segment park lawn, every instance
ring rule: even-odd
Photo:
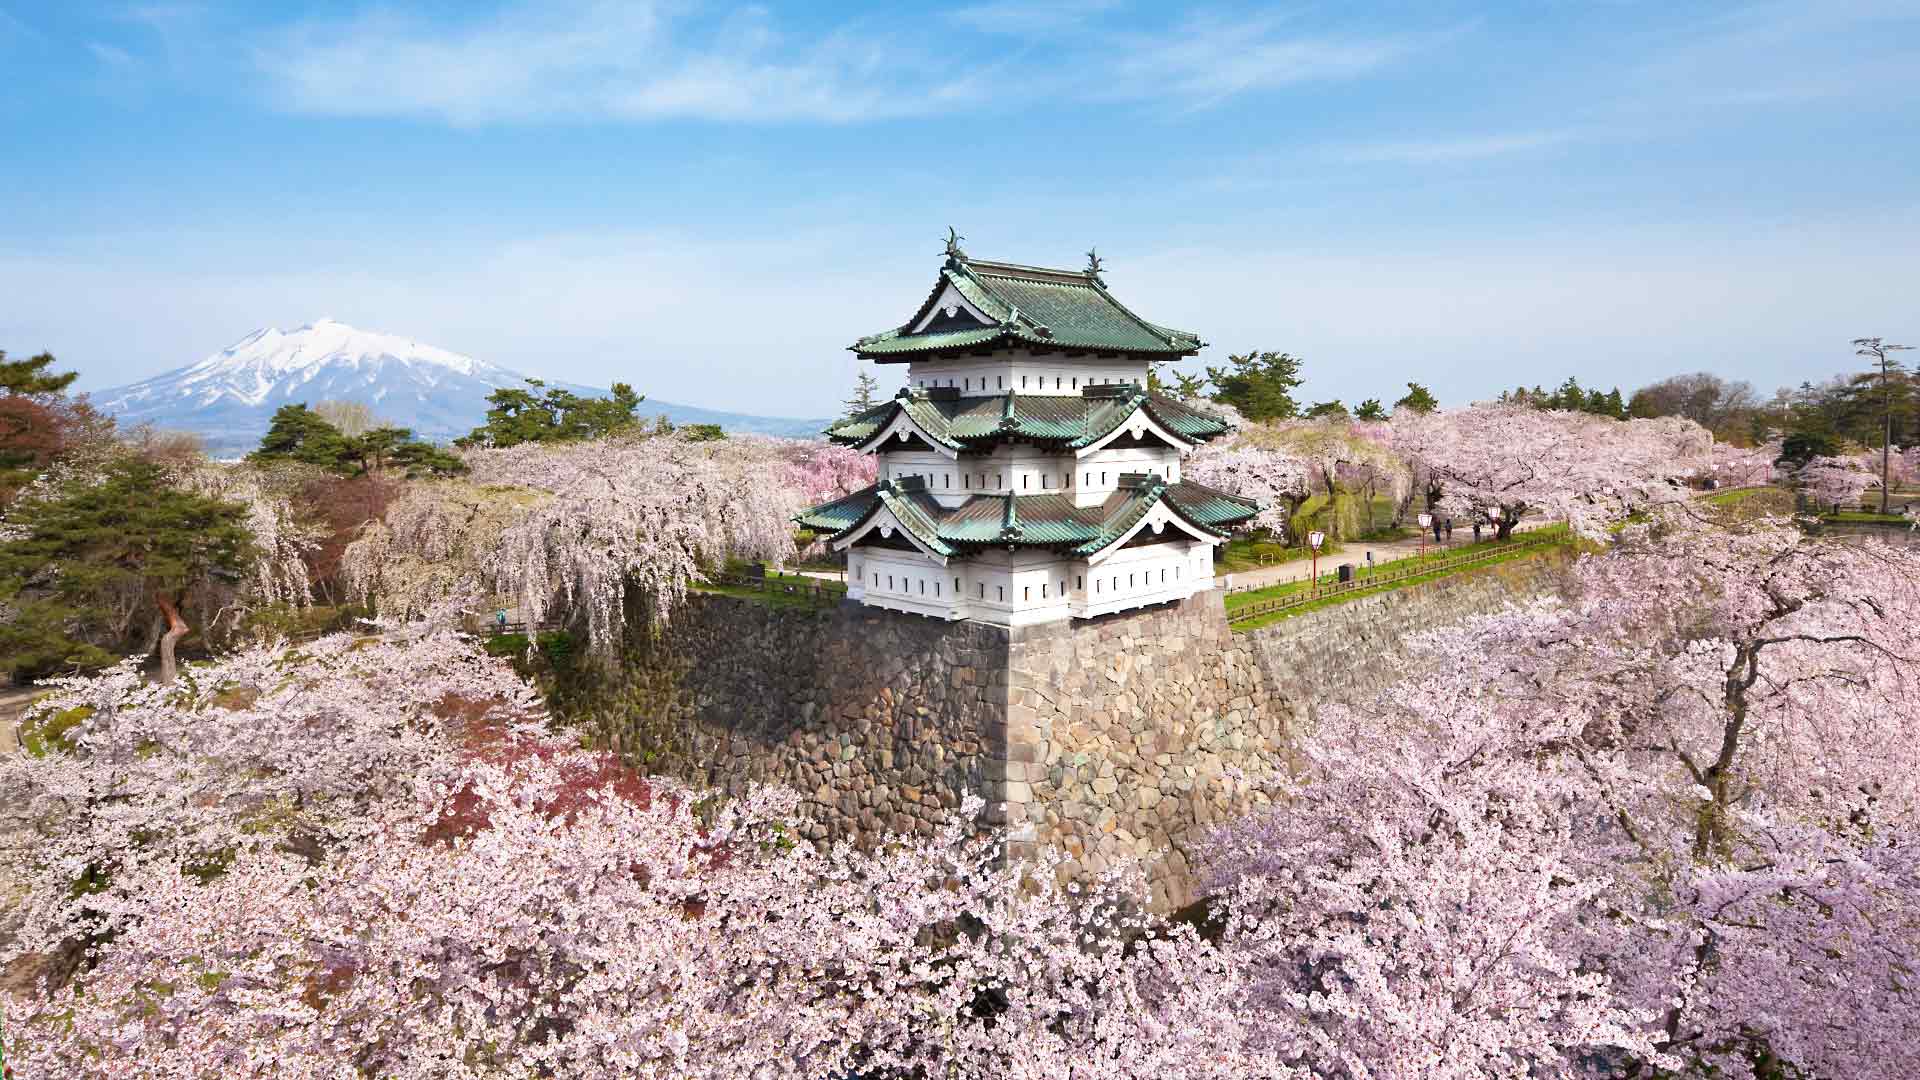
[[[1311,601],[1234,624],[1230,628],[1237,633],[1251,631],[1300,614],[1321,609],[1368,596],[1377,595],[1459,574],[1472,572],[1518,559],[1535,557],[1560,548],[1560,543],[1532,545],[1499,554],[1468,566],[1448,568],[1397,580],[1372,588],[1361,588],[1328,595]],[[1420,561],[1418,557],[1412,560],[1401,560],[1386,565],[1400,567],[1402,563]],[[1298,586],[1295,592],[1305,591],[1305,582],[1291,584]]]
[[[1311,552],[1303,547],[1290,547],[1275,540],[1244,536],[1235,538],[1221,548],[1216,557],[1216,573],[1236,573],[1308,558]],[[1338,544],[1332,544],[1322,551],[1338,550]]]
[[[1751,487],[1734,489],[1723,491],[1707,496],[1704,501],[1709,505],[1720,506],[1733,506],[1743,502],[1750,498],[1776,489],[1761,487]]]
[[[1417,555],[1378,564],[1375,568],[1376,574],[1403,573],[1463,555],[1494,548],[1505,542],[1489,539],[1476,543],[1467,543],[1443,550],[1438,549],[1423,556]],[[1230,593],[1225,598],[1225,609],[1229,614],[1253,603],[1302,594],[1309,590],[1307,581],[1294,581],[1242,592]],[[1564,522],[1520,534],[1523,539],[1537,539],[1555,544],[1565,543],[1571,536]],[[1317,578],[1321,585],[1330,585],[1338,582],[1337,566]],[[1364,583],[1366,576],[1363,571],[1356,576]],[[1449,572],[1441,569],[1434,576]]]
[[[821,598],[813,590],[817,588],[844,595],[844,585],[792,572],[780,572],[768,569],[765,574],[765,581],[776,584],[785,583],[807,587],[808,592],[791,593],[775,588],[763,588],[712,581],[697,582],[692,587],[694,591],[749,600],[777,608],[795,608],[818,609],[822,607]],[[729,566],[727,573],[745,576],[744,564],[740,566]]]

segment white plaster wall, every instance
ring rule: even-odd
[[[926,478],[929,491],[943,506],[956,507],[978,494],[1034,495],[1071,492],[1080,507],[1103,502],[1117,488],[1121,474],[1140,472],[1162,476],[1169,482],[1179,482],[1181,452],[1170,447],[1147,447],[1099,451],[1081,459],[1069,454],[1050,454],[1032,447],[1000,445],[989,455],[963,455],[956,460],[935,452],[882,450],[878,455],[879,474],[884,480],[917,475]]]
[[[1081,562],[1074,567],[1075,584],[1085,583],[1073,592],[1072,615],[1085,618],[1189,597],[1213,588],[1212,561],[1213,544],[1193,539],[1173,539],[1163,543],[1121,549],[1096,566]]]
[[[1087,385],[1146,384],[1148,363],[1117,358],[1069,357],[1061,353],[1038,353],[1022,350],[1003,350],[985,357],[918,359],[910,363],[906,385],[917,387],[952,387],[969,396],[996,395],[1011,391],[1029,395],[1078,396]]]

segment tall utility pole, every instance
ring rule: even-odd
[[[1889,512],[1890,480],[1890,451],[1893,408],[1892,401],[1891,374],[1900,367],[1897,361],[1889,357],[1889,352],[1911,350],[1915,346],[1885,343],[1878,337],[1852,339],[1857,355],[1874,359],[1879,366],[1884,410],[1880,512],[1883,516]]]

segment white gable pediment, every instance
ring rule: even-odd
[[[1178,435],[1155,420],[1143,404],[1120,425],[1093,443],[1076,451],[1076,458],[1085,458],[1100,451],[1120,438],[1130,435],[1138,440],[1150,434],[1186,455],[1199,445],[1194,441]]]
[[[958,460],[958,451],[947,446],[924,430],[913,418],[909,410],[903,407],[896,412],[892,420],[856,448],[864,452],[875,453],[896,449],[904,451],[909,449],[918,450],[922,447],[908,445],[913,437],[917,437],[929,447],[948,458]]]
[[[888,507],[882,504],[865,523],[832,545],[836,551],[845,551],[868,534],[878,531],[883,539],[890,539],[896,535],[902,535],[927,557],[942,566],[947,565],[947,557],[932,551],[910,530],[906,529]]]
[[[1112,543],[1087,558],[1089,566],[1099,566],[1144,531],[1149,530],[1161,536],[1171,529],[1175,535],[1182,535],[1213,545],[1223,544],[1222,538],[1198,529],[1175,512],[1163,498],[1137,523]]]

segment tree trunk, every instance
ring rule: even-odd
[[[160,638],[161,675],[159,680],[164,684],[173,681],[177,673],[175,650],[178,640],[187,633],[190,628],[181,617],[174,603],[165,594],[157,594],[155,600],[167,622],[168,629]]]
[[[1503,541],[1509,540],[1517,523],[1511,514],[1503,514],[1502,518],[1495,523],[1496,531],[1496,540]]]

